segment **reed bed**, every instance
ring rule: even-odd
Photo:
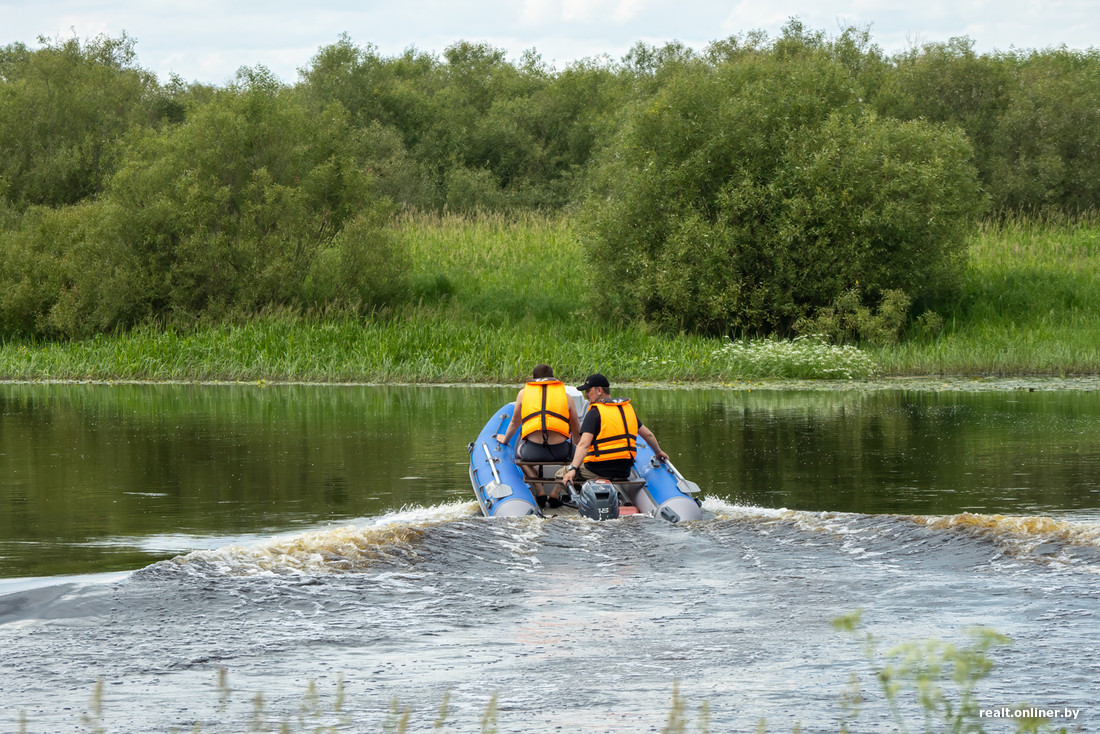
[[[150,324],[122,333],[74,341],[0,342],[0,378],[23,380],[273,381],[403,383],[518,382],[539,362],[550,362],[563,377],[602,371],[618,382],[718,382],[759,379],[862,379],[878,375],[1047,375],[1100,373],[1100,217],[1002,220],[984,225],[971,241],[963,297],[938,336],[878,348],[829,345],[817,339],[733,341],[692,335],[656,333],[642,324],[606,324],[585,299],[593,285],[609,277],[585,262],[573,221],[568,216],[535,214],[451,216],[406,214],[393,224],[409,258],[413,301],[367,315],[340,309],[311,312],[281,310],[230,323],[204,324],[187,330]]]
[[[288,314],[260,317],[245,324],[208,326],[189,333],[147,326],[125,334],[69,343],[13,344],[0,345],[0,370],[8,379],[127,380],[177,381],[186,380],[416,383],[519,382],[540,362],[549,361],[566,379],[582,379],[588,372],[601,371],[620,381],[667,382],[734,379],[744,376],[749,362],[724,355],[718,340],[690,336],[664,337],[634,326],[608,332],[589,320],[553,324],[532,319],[512,324],[489,325],[420,308],[393,317],[364,319],[346,315],[321,318]],[[813,378],[831,376],[811,363],[793,363],[786,369],[776,364],[753,371],[764,376]],[[771,349],[771,342],[761,342],[761,350]]]

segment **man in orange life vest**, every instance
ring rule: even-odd
[[[552,367],[540,363],[533,369],[532,378],[518,393],[511,420],[505,433],[495,437],[501,443],[506,445],[518,428],[521,432],[515,453],[517,460],[565,464],[570,461],[581,426],[574,401],[570,399],[562,382],[554,378]],[[536,499],[540,505],[560,506],[561,487],[555,487],[548,498],[540,485],[536,485]],[[534,478],[538,469],[523,466],[524,473]]]
[[[571,482],[579,475],[582,480],[603,479],[628,479],[635,458],[637,436],[641,435],[660,461],[666,461],[669,457],[660,447],[652,431],[640,423],[628,398],[611,398],[609,381],[601,374],[592,374],[578,388],[589,402],[589,408],[583,420],[573,459],[561,476],[563,482]]]

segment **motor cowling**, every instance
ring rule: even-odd
[[[582,486],[577,499],[577,508],[581,515],[600,521],[618,518],[620,514],[618,493],[614,484],[605,480],[590,480]]]

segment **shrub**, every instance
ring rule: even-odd
[[[1051,209],[1074,213],[1100,206],[1100,70],[1100,50],[1075,51],[1063,47],[976,55],[973,40],[963,37],[912,48],[894,57],[880,89],[870,98],[881,115],[907,120],[921,119],[960,126],[970,139],[982,182],[996,211],[1036,212]]]
[[[14,331],[75,336],[128,326],[151,316],[186,323],[200,317],[253,312],[266,306],[337,300],[369,306],[398,295],[404,282],[404,261],[395,253],[393,240],[382,231],[391,205],[375,195],[361,160],[362,138],[350,129],[341,107],[314,113],[263,70],[243,71],[236,85],[219,93],[178,126],[133,137],[120,167],[100,199],[67,212],[36,212],[25,217],[18,230],[3,237],[3,249],[14,261],[0,271],[5,291],[15,285],[15,292],[1,300],[5,327]]]
[[[1018,51],[1012,58],[1016,80],[1009,103],[997,122],[990,146],[991,168],[988,185],[997,209],[1036,212],[1049,208],[1072,213],[1084,212],[1100,207],[1100,48],[1084,52],[1070,51],[1064,48],[1024,54]]]
[[[10,230],[0,231],[0,330],[5,334],[31,335],[52,330],[50,326],[51,310],[66,290],[71,291],[74,285],[68,275],[72,269],[67,257],[83,239],[81,221],[88,207],[84,206],[57,210],[41,207],[31,207]]]
[[[763,53],[716,66],[686,65],[654,98],[630,110],[621,137],[601,162],[599,178],[588,201],[591,236],[586,244],[588,258],[614,285],[598,283],[600,308],[623,318],[643,317],[667,328],[733,334],[789,333],[793,324],[829,307],[843,294],[855,290],[863,303],[878,300],[887,289],[900,290],[913,300],[931,301],[952,291],[969,226],[983,205],[967,141],[959,131],[929,124],[881,119],[863,109],[856,86],[845,67],[829,58],[807,52],[787,59]]]
[[[358,216],[347,224],[335,238],[331,246],[320,251],[312,263],[303,286],[303,299],[308,305],[351,304],[366,307],[377,307],[401,298],[409,289],[407,258],[395,246],[391,230],[386,225],[386,212],[377,208]]]
[[[473,169],[457,166],[447,171],[445,177],[446,199],[446,208],[452,212],[463,213],[474,213],[478,211],[498,208],[503,200],[500,190],[491,172],[485,169]]]
[[[76,203],[101,191],[117,160],[117,141],[136,126],[147,125],[158,112],[154,109],[159,100],[155,76],[135,66],[134,41],[124,34],[116,40],[103,35],[82,44],[77,38],[54,42],[40,37],[41,48],[34,51],[19,43],[0,48],[0,195],[21,210],[34,205],[60,205]]]
[[[827,337],[833,342],[842,344],[846,342],[859,340],[874,345],[884,345],[897,342],[899,335],[907,320],[911,301],[905,293],[899,290],[888,290],[883,293],[882,301],[876,311],[864,305],[858,291],[853,289],[841,295],[832,306],[819,310],[813,319],[804,318],[795,323],[794,330],[801,334],[819,334]],[[927,324],[930,311],[922,317],[921,324]]]

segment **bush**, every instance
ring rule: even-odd
[[[378,307],[403,297],[410,287],[407,275],[409,267],[405,255],[396,248],[391,231],[386,225],[386,212],[378,209],[359,215],[346,225],[336,237],[331,246],[320,251],[312,263],[303,286],[303,299],[308,305],[349,304],[365,307]]]
[[[457,166],[448,170],[445,176],[446,198],[446,209],[458,213],[474,213],[480,210],[491,210],[499,207],[503,199],[501,192],[491,172],[485,169],[473,169]]]
[[[921,119],[960,126],[970,139],[982,182],[996,211],[1036,212],[1051,209],[1074,213],[1094,209],[1100,205],[1100,50],[1074,51],[1063,47],[1032,51],[1015,51],[981,55],[974,53],[974,41],[964,37],[914,48],[895,57],[879,91],[872,95],[872,103],[881,115],[906,120]]]
[[[1100,49],[1091,49],[1087,52],[1072,52],[1063,48],[1013,55],[1016,83],[1010,100],[998,121],[991,146],[991,170],[987,184],[997,209],[1034,212],[1050,209],[1074,214],[1100,208]]]
[[[155,76],[135,66],[134,41],[124,34],[116,40],[102,35],[83,44],[76,38],[56,43],[40,37],[41,48],[34,51],[19,43],[0,48],[0,195],[20,210],[33,205],[62,205],[75,203],[100,192],[117,162],[117,141],[135,127],[153,123],[159,99]]]
[[[814,318],[804,318],[795,323],[794,330],[803,335],[815,334],[825,336],[835,343],[842,344],[846,342],[861,340],[872,345],[884,345],[897,342],[899,335],[907,320],[911,301],[904,292],[897,290],[888,290],[884,292],[881,304],[876,311],[864,305],[858,291],[850,290],[838,298],[832,306],[819,310]],[[924,324],[928,321],[930,312],[926,312],[920,323]]]
[[[186,323],[198,318],[255,312],[265,306],[338,301],[370,306],[400,294],[404,279],[404,261],[395,253],[393,240],[383,232],[390,203],[375,196],[361,160],[363,139],[350,128],[341,107],[314,114],[263,70],[242,72],[237,84],[194,111],[186,122],[159,132],[148,131],[130,141],[119,169],[98,201],[65,211],[28,213],[16,231],[3,236],[1,255],[13,260],[0,271],[2,290],[14,290],[1,301],[4,326],[10,331],[77,336],[128,326],[151,317]]]
[[[71,291],[75,284],[69,276],[72,269],[66,258],[83,239],[81,221],[88,207],[84,206],[57,210],[41,207],[31,207],[11,229],[0,232],[0,331],[5,334],[31,335],[54,330],[50,326],[51,310],[66,290]]]
[[[716,66],[688,65],[651,100],[631,109],[622,136],[601,163],[600,177],[588,204],[592,235],[586,244],[589,260],[615,284],[598,288],[601,309],[624,318],[642,317],[670,329],[739,334],[789,333],[793,324],[831,306],[842,295],[854,290],[863,303],[877,302],[886,290],[899,290],[915,301],[932,301],[952,291],[969,226],[983,205],[967,142],[959,131],[929,124],[880,119],[866,110],[848,70],[825,55],[809,53],[787,57],[764,53]]]

